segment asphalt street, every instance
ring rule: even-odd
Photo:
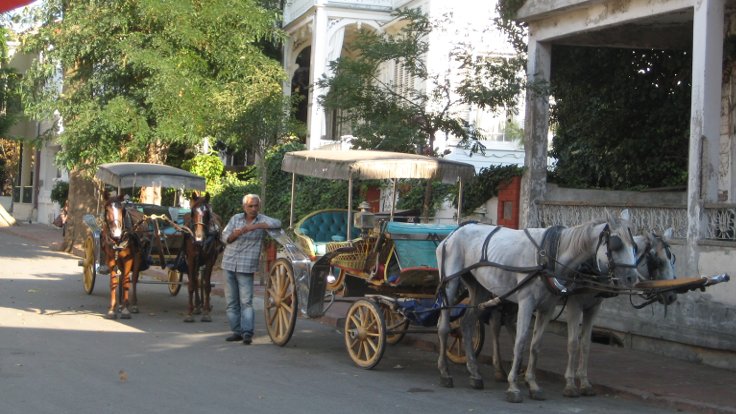
[[[672,410],[613,395],[602,395],[592,398],[567,399],[561,396],[562,382],[542,381],[549,400],[511,404],[504,401],[505,385],[487,380],[486,389],[478,391],[468,387],[464,366],[454,366],[455,389],[439,388],[435,352],[413,346],[411,340],[389,348],[375,370],[357,369],[345,352],[342,335],[331,324],[300,318],[292,340],[284,348],[273,345],[264,330],[261,297],[256,298],[257,334],[251,346],[223,341],[228,333],[222,297],[213,296],[213,323],[182,323],[186,307],[185,290],[173,298],[164,285],[140,285],[139,290],[141,313],[128,320],[104,320],[109,291],[106,281],[99,277],[93,294],[84,293],[77,258],[7,232],[0,232],[0,414],[54,413],[119,413],[142,412],[171,413],[209,412],[226,413],[376,413],[380,412],[435,413],[509,412],[518,413],[666,413]]]

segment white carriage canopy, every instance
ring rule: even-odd
[[[459,223],[462,209],[462,199],[463,183],[474,177],[475,169],[471,164],[414,154],[366,150],[305,150],[285,153],[282,163],[282,170],[292,173],[292,192],[290,214],[290,228],[294,225],[295,176],[299,175],[329,179],[347,180],[349,184],[348,199],[348,217],[352,217],[352,190],[353,180],[378,179],[393,179],[393,193],[395,198],[397,179],[418,179],[437,180],[449,184],[459,183],[457,218]],[[348,221],[346,240],[350,240],[352,222]],[[391,204],[390,220],[393,221],[395,201]]]
[[[454,161],[413,154],[365,150],[344,150],[340,151],[312,150],[305,150],[286,153],[282,163],[282,170],[296,174],[321,178],[347,180],[352,178],[359,179],[381,179],[410,178],[440,180],[445,183],[454,184],[459,180],[466,182],[475,174],[474,167],[470,164]]]
[[[109,185],[119,188],[144,187],[151,187],[156,186],[172,188],[182,188],[202,191],[206,189],[206,183],[205,178],[181,169],[166,165],[146,163],[124,162],[103,164],[99,166],[95,178]]]

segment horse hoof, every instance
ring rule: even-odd
[[[583,387],[582,389],[581,387],[580,393],[582,396],[586,396],[586,397],[590,396],[594,396],[597,394],[596,393],[592,387]]]
[[[120,319],[131,319],[131,315],[130,313],[127,309],[120,313]]]
[[[577,398],[581,395],[575,387],[565,387],[563,391],[563,395],[564,397],[573,398]]]
[[[515,403],[519,403],[523,402],[523,398],[520,391],[507,391],[506,394],[506,399],[508,402]]]
[[[535,391],[530,389],[529,392],[530,398],[534,400],[543,401],[541,400],[546,400],[543,390],[540,389]]]
[[[210,315],[204,315],[201,317],[201,321],[204,322],[212,322],[212,319]]]
[[[193,313],[193,314],[198,315],[202,313],[201,309],[198,308],[194,310]]]
[[[138,306],[131,306],[130,311],[130,313],[137,314],[139,313],[139,309]]]
[[[109,319],[112,320],[117,319],[117,315],[115,312],[111,311],[108,311],[104,316],[105,319]]]
[[[193,317],[190,315],[189,315],[182,321],[189,323],[193,322],[195,321]]]
[[[452,377],[441,377],[440,380],[440,385],[443,387],[448,388],[452,388],[454,387],[454,383]]]
[[[482,379],[470,378],[470,386],[474,389],[480,390],[484,389],[484,384]]]

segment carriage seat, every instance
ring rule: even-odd
[[[184,225],[184,215],[190,212],[190,210],[186,208],[168,207],[151,204],[136,203],[134,205],[136,210],[148,216],[153,215],[164,215],[179,225]],[[158,220],[159,229],[162,234],[169,236],[177,233],[176,228],[169,222],[165,220]],[[149,227],[150,232],[154,230],[153,224],[150,222]]]
[[[311,256],[323,256],[327,251],[327,244],[333,242],[340,242],[345,241],[347,226],[347,209],[327,209],[313,212],[304,217],[296,223],[294,231],[298,242],[302,249]],[[360,233],[360,229],[352,228],[352,238],[357,238]]]
[[[386,237],[392,240],[394,245],[396,259],[402,272],[406,269],[415,268],[437,268],[436,249],[440,241],[457,228],[457,225],[429,224],[421,224],[394,222],[388,222],[385,226]]]

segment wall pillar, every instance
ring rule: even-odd
[[[521,184],[519,228],[534,227],[540,227],[537,202],[544,199],[546,188],[547,156],[547,143],[549,119],[549,98],[546,94],[541,95],[533,91],[534,88],[527,88],[525,112],[525,170]],[[551,62],[551,44],[539,42],[530,32],[528,48],[527,78],[529,83],[538,82],[544,82],[549,83]]]
[[[692,61],[692,90],[688,178],[687,212],[688,216],[685,267],[682,271],[686,275],[697,276],[699,256],[698,242],[704,236],[707,225],[704,204],[718,202],[718,179],[720,159],[720,124],[721,78],[724,17],[724,0],[704,0],[694,5]]]
[[[311,86],[309,98],[308,119],[308,128],[307,145],[308,149],[314,149],[319,148],[321,139],[326,132],[325,125],[326,124],[324,108],[319,104],[318,100],[319,96],[323,94],[322,88],[317,87],[316,83],[326,71],[326,63],[328,42],[327,35],[328,23],[327,12],[323,4],[316,4],[313,19],[313,31],[309,80]]]

